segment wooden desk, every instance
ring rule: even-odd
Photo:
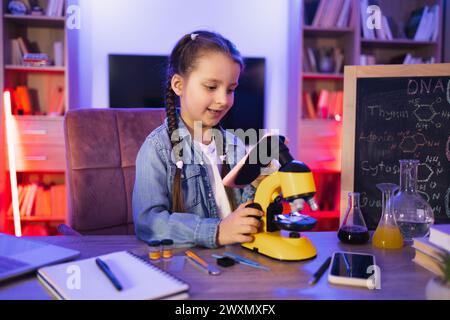
[[[414,249],[406,247],[401,250],[389,251],[374,249],[371,245],[355,246],[346,245],[339,243],[335,232],[317,233],[306,233],[317,248],[318,256],[313,260],[301,262],[281,262],[256,254],[239,246],[232,246],[225,248],[233,252],[257,261],[270,268],[270,272],[240,265],[222,269],[222,274],[218,276],[209,276],[188,262],[184,263],[183,250],[177,249],[171,262],[158,262],[159,265],[190,284],[190,298],[223,300],[228,299],[277,299],[281,300],[294,299],[424,299],[426,282],[434,275],[411,261],[414,255]],[[375,254],[377,263],[381,269],[381,291],[331,285],[327,281],[327,272],[315,286],[310,287],[307,283],[312,274],[317,270],[327,257],[337,250],[371,253]],[[86,258],[121,250],[145,250],[145,245],[133,236],[88,236],[78,237],[61,236],[57,237],[29,237],[29,239],[42,241],[81,251],[80,259]],[[35,275],[31,274],[0,284],[0,299],[51,299],[51,297],[37,279]],[[210,249],[195,248],[194,250],[208,262],[215,263],[215,259],[211,257],[212,253],[221,254],[225,249]]]

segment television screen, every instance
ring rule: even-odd
[[[143,55],[114,55],[109,55],[109,103],[111,108],[159,108],[164,107],[164,89],[166,80],[167,56]],[[264,96],[265,58],[245,58],[245,68],[240,77],[238,87],[235,93],[235,101],[233,106],[221,122],[222,126],[227,129],[264,129]]]

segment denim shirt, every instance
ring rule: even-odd
[[[190,148],[183,148],[183,164],[181,179],[181,184],[186,212],[172,212],[172,188],[176,167],[168,132],[168,124],[167,117],[162,125],[149,134],[138,152],[136,163],[136,175],[132,198],[132,209],[136,235],[139,239],[147,242],[151,240],[172,239],[177,246],[192,246],[196,245],[211,248],[217,247],[217,232],[220,219],[210,180],[207,169],[202,151],[192,143],[192,138],[180,116],[178,116],[179,137],[183,140],[178,146],[183,144]],[[245,147],[241,140],[230,132],[226,132],[224,137],[226,160],[232,169],[245,154]],[[242,189],[233,188],[235,201],[238,205],[254,198],[255,190],[253,186],[249,185]],[[184,152],[188,149],[192,152]]]

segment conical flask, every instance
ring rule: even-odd
[[[366,243],[369,239],[369,235],[368,230],[363,217],[360,207],[360,193],[356,192],[348,192],[348,204],[345,217],[341,226],[338,232],[338,237],[342,242],[352,244],[362,244]]]
[[[396,221],[405,240],[409,242],[414,238],[428,236],[430,227],[434,222],[434,216],[431,207],[417,191],[417,177],[419,160],[400,160],[400,191],[393,197],[392,201],[393,211]]]
[[[403,237],[397,224],[392,210],[392,197],[395,191],[399,188],[396,184],[388,183],[381,183],[376,185],[378,189],[382,192],[382,214],[379,223],[375,232],[372,239],[372,243],[374,247],[385,249],[398,249],[403,247]]]

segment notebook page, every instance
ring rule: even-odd
[[[103,299],[107,300],[112,299],[157,299],[162,298],[188,290],[188,285],[170,276],[155,266],[148,264],[125,251],[121,251],[99,257],[106,263],[122,285],[124,290],[118,291],[111,282],[95,263],[95,258],[77,261],[54,266],[46,267],[39,270],[39,275],[65,299]],[[80,289],[73,285],[74,270],[79,271]]]

